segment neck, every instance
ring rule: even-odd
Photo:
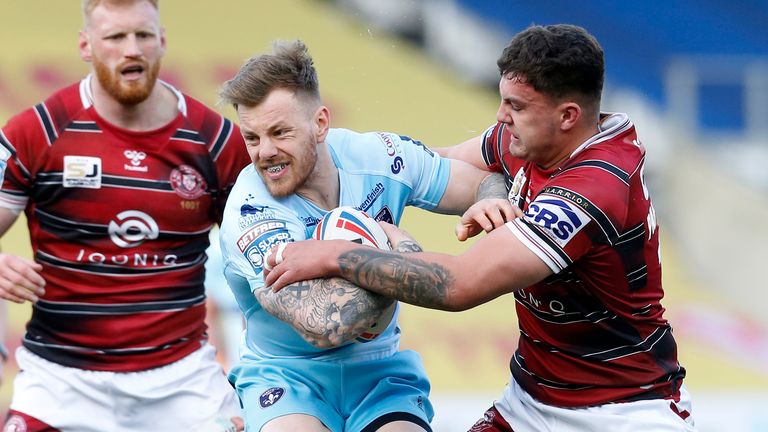
[[[318,145],[318,158],[314,169],[305,183],[296,193],[321,208],[326,210],[330,210],[339,206],[340,186],[338,173],[338,169],[333,162],[330,152],[326,143],[322,143]]]
[[[560,151],[556,154],[546,163],[539,164],[543,169],[547,170],[555,168],[560,166],[568,160],[576,149],[589,139],[600,132],[596,123],[582,128],[573,130],[569,133],[560,137],[565,141],[566,144],[562,146]]]
[[[135,105],[126,105],[119,102],[106,92],[95,77],[91,81],[91,85],[94,108],[99,115],[110,123],[124,129],[136,131],[148,131],[158,129],[170,123],[178,114],[177,99],[174,93],[164,85],[157,83],[147,99]]]

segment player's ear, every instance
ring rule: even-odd
[[[582,109],[580,105],[572,101],[561,103],[558,109],[560,112],[560,128],[563,130],[569,130],[577,125],[582,115]]]
[[[330,114],[329,109],[325,106],[320,106],[317,110],[314,117],[315,132],[317,143],[324,142],[330,127]]]
[[[80,30],[79,35],[78,42],[78,46],[80,54],[81,59],[87,62],[91,62],[92,58],[92,53],[90,41],[88,33],[84,30]]]
[[[160,44],[163,55],[165,53],[167,41],[166,40],[166,29],[162,27],[160,29]]]

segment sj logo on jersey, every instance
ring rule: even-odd
[[[563,247],[590,221],[589,216],[581,209],[557,197],[540,197],[533,201],[529,206],[525,214],[526,219],[535,224],[545,229],[550,235],[550,237]]]
[[[97,189],[101,188],[102,170],[101,158],[96,157],[65,155],[63,161],[63,171],[62,186],[66,188],[86,188]]]

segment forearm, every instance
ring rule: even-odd
[[[414,305],[433,309],[450,310],[460,310],[465,308],[457,305],[451,294],[455,279],[445,266],[420,260],[410,255],[406,256],[388,253],[371,248],[356,248],[342,254],[338,259],[341,276],[356,285],[389,298],[393,298]],[[403,248],[411,247],[414,243],[402,242],[398,245],[397,252],[404,252]],[[420,248],[411,250],[411,252],[420,252]],[[435,256],[438,254],[423,254],[423,256]]]
[[[270,287],[262,287],[254,292],[262,307],[269,313],[292,326],[309,343],[320,348],[331,348],[352,340],[371,327],[393,300],[362,289],[341,278],[330,278],[299,282],[288,286],[278,292],[273,292]]]

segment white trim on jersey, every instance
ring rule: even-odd
[[[80,83],[79,88],[80,97],[84,108],[86,109],[90,108],[93,104],[92,82],[93,76],[92,74],[88,74]],[[182,115],[186,117],[187,115],[187,109],[186,100],[180,91],[170,84],[162,80],[158,79],[157,81],[162,84],[172,92],[177,97],[177,108]]]
[[[601,121],[599,125],[601,131],[597,134],[593,136],[583,143],[572,152],[570,156],[571,158],[588,147],[605,141],[610,140],[632,128],[633,124],[629,119],[628,115],[624,113],[612,113],[602,112],[600,116],[606,116]]]
[[[505,224],[510,230],[524,245],[541,259],[554,273],[558,273],[567,267],[570,263],[565,261],[562,257],[550,248],[545,248],[536,240],[538,236],[534,234],[530,227],[516,219]]]

